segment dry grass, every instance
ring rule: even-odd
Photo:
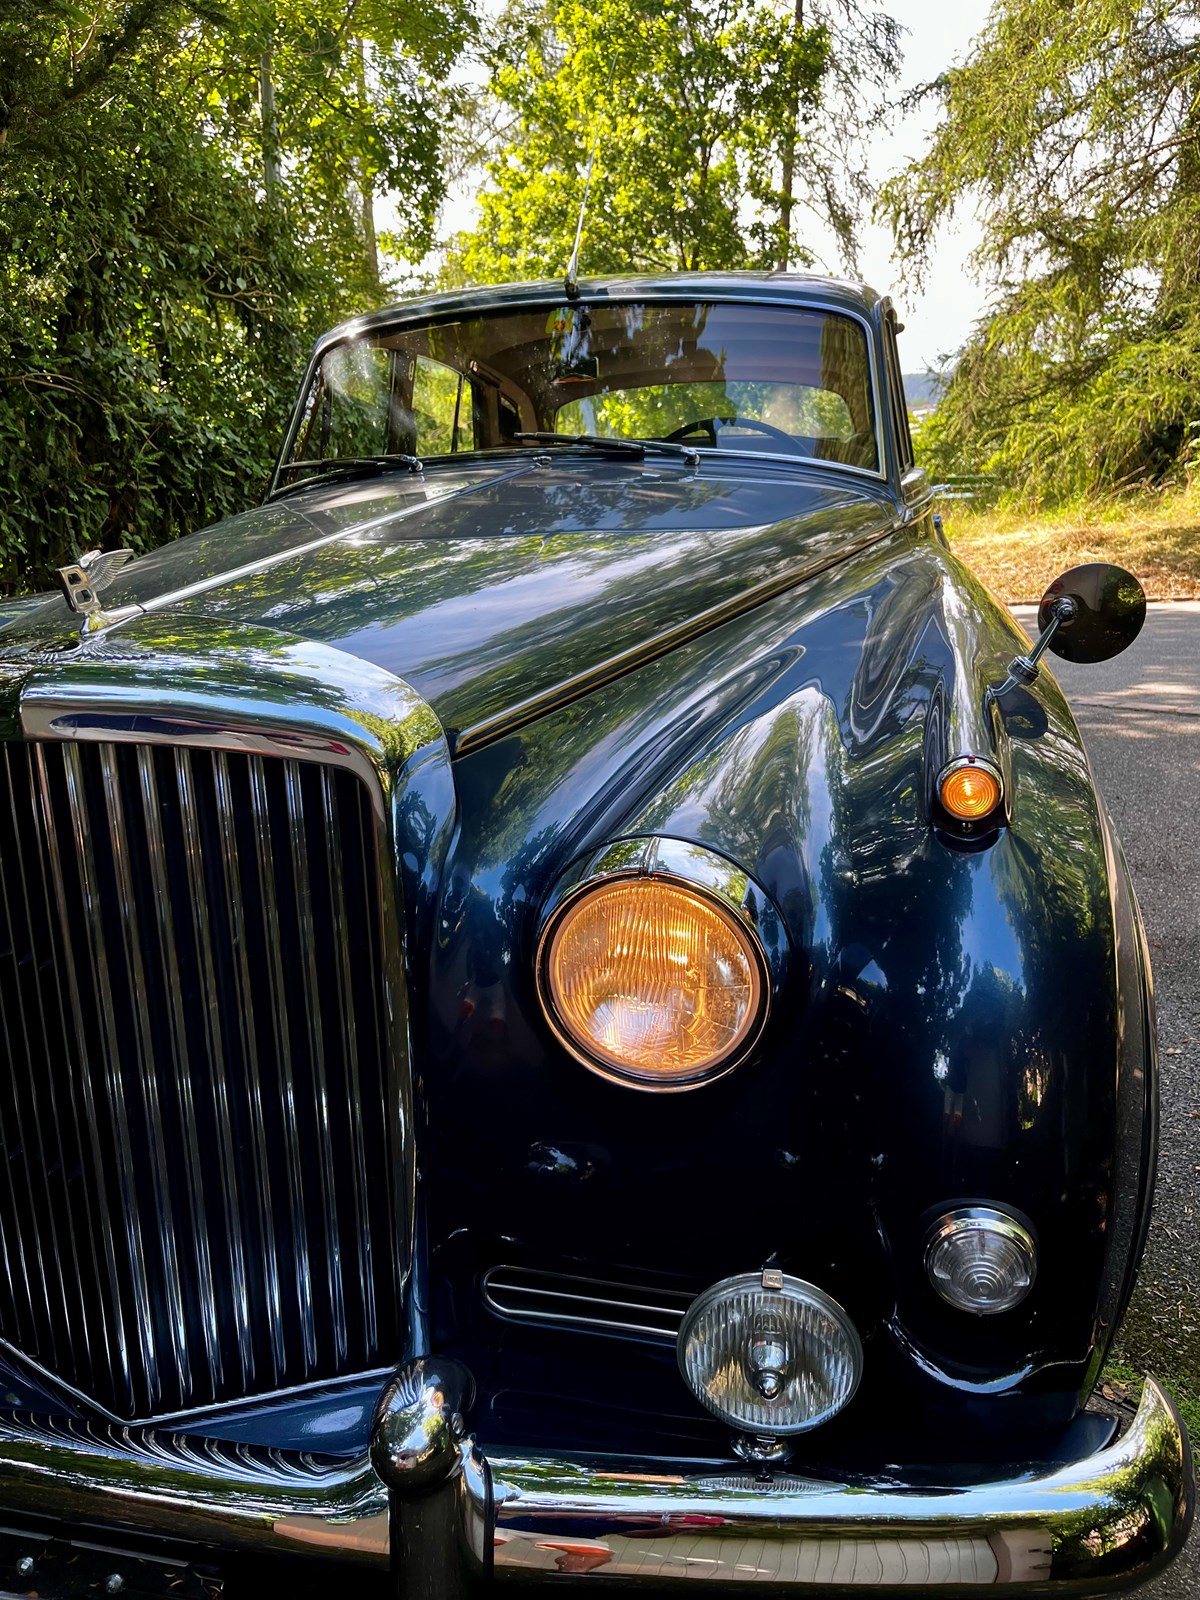
[[[1067,567],[1086,561],[1109,560],[1137,574],[1150,599],[1200,599],[1200,493],[1193,491],[1119,502],[1090,503],[1058,512],[1033,515],[1012,510],[974,511],[964,501],[943,504],[946,530],[956,554],[966,561],[998,598],[1009,603],[1039,600],[1049,582]]]

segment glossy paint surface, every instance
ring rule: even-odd
[[[1137,1134],[1119,1193],[1118,1099],[1140,1124],[1147,1094],[1144,1007],[1136,982],[1117,989],[1115,903],[1128,899],[1070,717],[1052,683],[985,715],[985,688],[1002,677],[1016,634],[950,557],[920,535],[899,534],[704,639],[456,764],[461,824],[445,874],[427,983],[431,1128],[449,1135],[430,1165],[429,1210],[436,1272],[439,1246],[463,1262],[445,1328],[486,1338],[470,1308],[469,1273],[504,1257],[620,1277],[620,1271],[694,1290],[770,1259],[834,1294],[853,1314],[869,1346],[863,1392],[814,1450],[910,1404],[939,1429],[955,1418],[1000,1433],[1071,1415],[1107,1337],[1098,1301],[1116,1226],[1133,1226],[1146,1178]],[[702,1092],[659,1100],[595,1081],[556,1046],[536,1008],[530,959],[540,906],[577,856],[609,837],[652,833],[698,842],[744,865],[779,909],[793,955],[768,1028],[751,1060]],[[995,1203],[1031,1220],[1040,1251],[1040,1283],[1021,1309],[984,1323],[942,1305],[923,1277],[923,1238],[940,1212],[969,1201]],[[1007,776],[1010,824],[977,842],[945,837],[930,825],[927,783],[962,748],[992,752]],[[582,1162],[548,1169],[533,1154],[541,1148],[587,1152]]]
[[[1074,724],[1050,674],[999,703],[987,695],[1026,640],[936,537],[920,484],[892,484],[773,462],[645,463],[517,453],[506,463],[470,462],[295,495],[130,564],[103,593],[105,606],[140,608],[135,619],[82,641],[61,599],[20,610],[0,631],[0,735],[76,737],[79,702],[132,737],[228,701],[237,727],[294,722],[373,772],[404,919],[416,1214],[405,1355],[446,1351],[476,1372],[480,1445],[728,1456],[728,1437],[682,1389],[669,1345],[506,1323],[484,1308],[479,1278],[501,1262],[691,1293],[770,1260],[838,1298],[864,1338],[865,1380],[850,1407],[805,1444],[815,1462],[933,1461],[955,1448],[1002,1456],[1018,1435],[1048,1453],[1094,1376],[1128,1292],[1145,1220],[1153,1142],[1148,970],[1127,874],[1095,792]],[[547,907],[585,861],[616,840],[653,836],[703,846],[751,875],[778,922],[770,1019],[750,1056],[723,1081],[659,1098],[595,1078],[554,1040],[537,1001],[533,956]],[[1018,1310],[984,1322],[950,1310],[926,1283],[923,1241],[941,1213],[972,1202],[1007,1208],[1035,1235],[1039,1282]],[[948,760],[971,752],[993,761],[1006,787],[1005,824],[985,835],[955,835],[936,824],[932,784]]]

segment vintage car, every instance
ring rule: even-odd
[[[1131,641],[1146,609],[1136,579],[1093,564],[1049,587],[1036,648],[947,548],[926,475],[914,467],[891,305],[863,288],[811,276],[743,273],[522,285],[420,299],[337,329],[317,345],[265,504],[139,559],[93,554],[61,573],[62,593],[5,605],[0,646],[0,1586],[32,1594],[263,1595],[299,1591],[453,1597],[519,1582],[769,1585],[803,1594],[1098,1594],[1140,1583],[1174,1556],[1192,1516],[1192,1457],[1174,1405],[1151,1379],[1125,1418],[1092,1396],[1131,1292],[1148,1224],[1157,1137],[1151,969],[1129,875],[1064,698],[1036,656],[1099,660]]]

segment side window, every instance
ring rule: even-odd
[[[419,455],[446,454],[474,447],[472,398],[469,383],[461,373],[446,365],[422,356],[416,356],[413,373],[412,408],[415,425],[415,448]]]
[[[897,326],[894,312],[889,310],[885,317],[884,328],[885,361],[890,407],[893,418],[893,431],[898,463],[902,475],[914,466],[914,454],[908,420],[907,402],[904,392],[897,341]]]
[[[391,360],[386,350],[361,344],[348,344],[332,349],[322,363],[319,380],[312,390],[308,410],[295,454],[298,459],[369,456],[386,452],[388,443]]]

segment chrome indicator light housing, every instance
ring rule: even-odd
[[[1037,1276],[1037,1249],[1032,1233],[1011,1215],[989,1207],[973,1206],[950,1210],[935,1222],[926,1240],[925,1263],[930,1282],[941,1298],[957,1309],[980,1316],[995,1315],[1014,1309],[1028,1296]]]

